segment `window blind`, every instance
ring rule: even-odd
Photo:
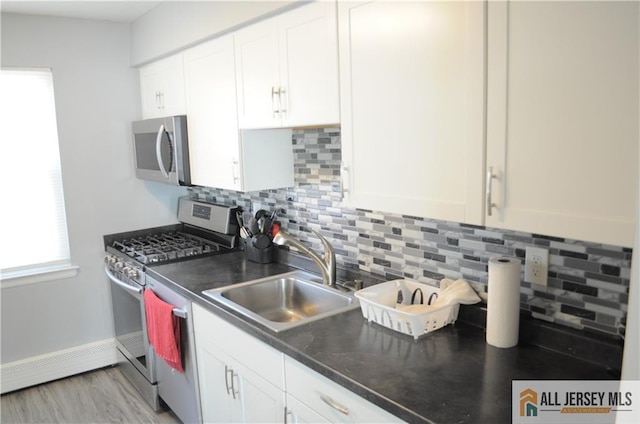
[[[70,265],[70,255],[64,202],[52,73],[50,69],[1,69],[0,74],[0,144],[2,151],[0,163],[0,194],[2,201],[0,212],[0,270],[3,278],[37,273]]]

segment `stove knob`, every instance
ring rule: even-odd
[[[132,279],[136,279],[138,277],[138,273],[136,269],[133,268],[129,270],[126,273],[127,276]]]
[[[121,271],[123,269],[124,265],[125,264],[121,261],[117,261],[114,265],[114,267],[117,271]]]

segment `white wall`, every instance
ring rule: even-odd
[[[280,10],[295,6],[294,3],[301,3],[305,0],[263,1],[237,1],[229,1],[163,2],[149,12],[132,23],[131,64],[135,66],[151,61],[202,41],[215,35],[229,31],[251,20],[275,13]]]
[[[631,380],[640,380],[640,255],[636,252],[640,252],[640,195],[638,196],[639,204],[637,205],[635,241],[633,251],[631,275],[629,291],[629,298],[625,339],[622,372],[622,379]],[[640,174],[637,179],[640,181]],[[640,118],[638,121],[640,126]]]
[[[1,362],[6,363],[113,337],[108,285],[102,270],[103,252],[102,235],[176,222],[177,198],[187,193],[185,189],[137,180],[134,175],[130,131],[130,121],[141,118],[137,71],[129,67],[130,37],[129,25],[97,21],[8,14],[2,14],[1,29],[1,65],[16,67],[52,67],[53,71],[65,198],[72,262],[81,268],[75,278],[1,289]],[[39,187],[23,187],[37,197]],[[3,207],[20,207],[11,204],[10,199],[2,199]],[[26,234],[34,238],[34,247],[37,247],[37,234],[31,234],[25,229]]]

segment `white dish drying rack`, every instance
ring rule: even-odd
[[[412,336],[416,339],[423,335],[430,333],[456,321],[459,309],[459,303],[454,303],[432,308],[427,311],[416,313],[395,308],[399,297],[398,292],[402,293],[403,303],[409,305],[408,301],[415,297],[415,293],[420,290],[425,303],[434,298],[440,293],[440,289],[431,285],[408,279],[398,279],[375,285],[355,292],[355,296],[359,299],[362,313],[369,322],[373,322],[401,333]],[[432,280],[434,285],[438,281]]]

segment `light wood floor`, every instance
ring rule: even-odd
[[[171,411],[156,413],[150,408],[117,368],[110,367],[6,394],[1,396],[1,415],[0,420],[1,424],[20,423],[37,423],[41,424],[58,423],[153,423],[172,424],[181,423]]]

